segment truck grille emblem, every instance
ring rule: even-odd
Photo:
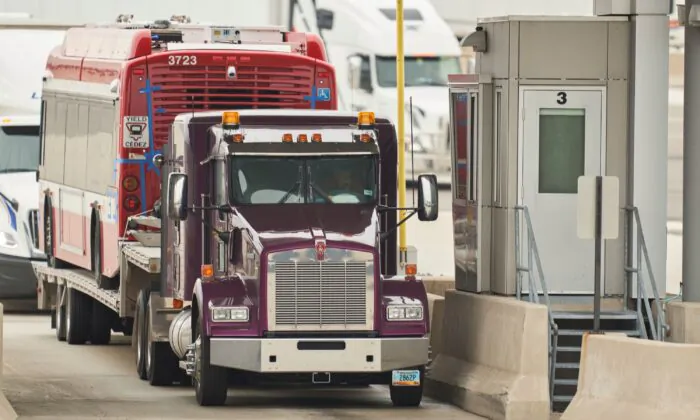
[[[325,258],[326,245],[325,241],[317,241],[315,245],[316,257],[317,261],[323,261]]]

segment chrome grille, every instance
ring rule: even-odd
[[[372,300],[368,298],[368,291],[372,286],[373,276],[368,276],[368,267],[366,261],[329,261],[317,262],[313,261],[295,262],[276,262],[275,269],[273,290],[274,304],[274,323],[277,329],[291,329],[316,326],[320,328],[334,326],[344,329],[358,329],[352,327],[370,327],[371,318],[368,306],[372,304]]]
[[[38,210],[28,210],[28,225],[29,231],[34,248],[40,248],[38,243],[39,239],[38,230],[39,229],[38,224]]]

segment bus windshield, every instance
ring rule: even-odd
[[[362,156],[336,156],[324,156],[233,156],[229,158],[231,197],[234,204],[368,204],[376,202],[377,191],[376,156],[372,155]]]
[[[0,126],[0,173],[30,172],[38,170],[40,151],[40,131],[39,126],[34,125],[32,126]]]

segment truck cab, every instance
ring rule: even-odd
[[[415,275],[397,277],[396,244],[396,132],[389,120],[367,112],[280,110],[245,110],[178,115],[172,130],[172,139],[160,161],[165,186],[162,229],[165,246],[161,294],[190,303],[190,309],[180,313],[171,325],[186,325],[191,329],[169,339],[184,368],[192,376],[200,405],[221,405],[225,400],[229,370],[242,377],[254,376],[292,382],[382,384],[390,385],[392,402],[399,406],[421,404],[424,368],[428,361],[429,331],[426,288]],[[434,175],[419,176],[419,206],[412,211],[423,221],[434,221],[438,216],[437,183]],[[188,341],[186,354],[181,351],[183,341]]]
[[[42,260],[46,257],[37,247],[37,228],[38,184],[36,179],[40,146],[38,115],[20,115],[4,116],[0,115],[0,299],[36,299],[36,284],[31,264],[31,260]]]
[[[406,125],[413,123],[414,170],[418,173],[425,171],[435,173],[440,184],[449,185],[451,181],[448,126],[449,112],[447,74],[461,73],[461,48],[449,26],[439,15],[429,0],[404,0],[404,26],[405,104],[397,110],[396,41],[396,2],[392,0],[315,0],[316,20],[300,13],[294,15],[294,23],[305,30],[318,29],[326,45],[330,61],[335,65],[339,90],[339,109],[356,111],[375,110],[379,114],[388,116],[396,124],[399,112],[404,112]],[[411,140],[405,141],[406,153],[411,153]],[[406,166],[407,180],[412,176],[411,168]],[[303,26],[305,21],[312,21],[317,25]],[[405,132],[408,138],[412,132],[407,128]]]

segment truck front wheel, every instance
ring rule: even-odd
[[[200,406],[217,406],[224,405],[227,397],[228,379],[227,370],[221,367],[210,365],[210,339],[203,333],[202,320],[200,319],[195,323],[196,327],[194,337],[196,337],[195,360],[195,370],[193,375],[193,379],[197,400]]]
[[[415,407],[419,406],[422,400],[424,379],[424,366],[417,369],[419,372],[419,385],[393,385],[393,377],[390,385],[390,395],[393,405],[399,407]],[[406,369],[409,370],[416,370],[414,369]]]

